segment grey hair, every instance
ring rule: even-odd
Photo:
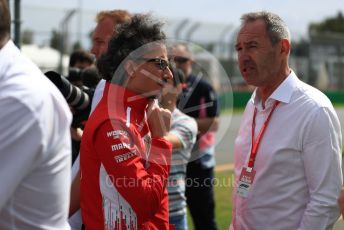
[[[251,22],[262,19],[261,20],[265,21],[266,26],[266,30],[272,44],[273,45],[274,45],[282,39],[286,39],[290,41],[290,33],[289,29],[284,21],[277,15],[273,13],[265,11],[261,11],[259,12],[253,12],[245,14],[244,13],[241,17],[242,22],[242,26],[246,24],[247,23]]]

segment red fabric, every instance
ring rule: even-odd
[[[252,140],[251,151],[249,160],[248,165],[249,168],[253,168],[254,166],[255,161],[257,153],[258,148],[262,138],[263,137],[268,124],[273,113],[278,105],[279,105],[280,101],[276,101],[273,106],[268,116],[263,124],[261,129],[258,135],[256,140],[254,140],[255,125],[256,127],[255,121],[257,110],[257,108],[255,108],[252,122],[251,139]]]
[[[87,229],[148,229],[169,229],[168,220],[168,199],[166,186],[172,149],[171,145],[164,138],[150,138],[144,112],[147,105],[147,100],[129,92],[118,86],[107,83],[102,100],[87,122],[81,144],[81,205],[83,221]],[[134,96],[135,100],[131,100]]]

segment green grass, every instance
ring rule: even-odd
[[[216,179],[215,184],[215,198],[216,208],[215,212],[218,229],[229,229],[229,225],[231,221],[231,216],[232,204],[231,200],[233,175],[232,172],[226,171],[224,172],[216,172],[215,175]],[[188,224],[189,230],[194,230],[194,229],[191,218],[189,212],[188,215]]]
[[[226,115],[231,113],[236,114],[240,114],[244,112],[245,108],[244,107],[242,108],[236,108],[230,109],[228,108],[221,110],[220,115]]]

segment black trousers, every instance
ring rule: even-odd
[[[196,160],[188,163],[187,169],[186,184],[186,192],[187,204],[191,214],[195,229],[196,230],[216,230],[217,228],[215,220],[215,209],[213,181],[214,177],[214,168],[202,168],[202,165]]]

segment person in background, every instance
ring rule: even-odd
[[[244,111],[234,149],[235,177],[235,182],[233,190],[233,209],[231,229],[276,229],[298,229],[302,230],[315,229],[331,229],[338,218],[339,214],[337,200],[342,184],[341,157],[341,130],[339,121],[335,111],[330,101],[323,93],[300,80],[289,66],[288,62],[291,46],[290,32],[284,21],[277,15],[270,12],[263,11],[245,14],[241,17],[242,24],[237,36],[236,47],[240,71],[247,84],[255,86],[256,88]]]
[[[73,68],[84,69],[90,67],[94,64],[94,58],[91,53],[88,52],[83,50],[74,50],[70,56],[69,64],[69,68]]]
[[[101,78],[96,67],[94,66],[86,68],[82,72],[81,77],[83,85],[91,89],[95,89],[101,79]]]
[[[97,66],[100,73],[106,81],[104,95],[87,122],[81,142],[80,163],[82,176],[80,182],[81,207],[83,222],[87,229],[169,229],[168,218],[168,199],[166,186],[169,173],[172,145],[164,138],[170,127],[171,113],[167,110],[159,107],[155,100],[161,93],[166,82],[173,77],[168,65],[167,50],[165,44],[165,36],[162,30],[162,24],[157,22],[147,15],[133,15],[130,21],[117,28],[117,35],[110,40],[108,50],[97,62]]]
[[[73,119],[71,128],[72,144],[72,162],[74,163],[78,156],[79,155],[80,143],[83,131],[84,125],[87,121],[90,114],[91,108],[91,104],[95,89],[97,85],[100,80],[100,77],[96,67],[92,66],[84,69],[72,68],[69,69],[69,74],[67,80],[74,85],[80,89],[83,95],[87,95],[87,100],[82,100],[83,97],[78,97],[78,95],[75,96],[76,100],[81,99],[84,103],[82,104],[87,105],[81,109],[76,109],[72,106],[70,106],[71,110],[73,114]]]
[[[192,218],[196,230],[212,230],[217,229],[215,218],[215,207],[213,183],[215,162],[215,133],[218,128],[218,123],[219,109],[217,96],[215,91],[211,85],[205,80],[192,74],[192,68],[193,62],[191,52],[185,44],[176,44],[170,52],[177,68],[182,70],[187,79],[187,85],[182,94],[178,103],[178,107],[182,112],[196,119],[198,130],[197,141],[192,151],[191,160],[188,164],[186,177],[188,181],[196,183],[188,183],[186,189],[187,202]]]
[[[131,15],[127,11],[123,10],[105,10],[99,12],[96,16],[96,20],[97,24],[93,33],[92,34],[92,44],[91,53],[95,55],[96,61],[103,54],[107,51],[108,43],[112,36],[116,36],[116,27],[130,20]],[[69,217],[69,222],[73,230],[79,230],[82,225],[81,213],[79,209],[80,205],[79,198],[75,199],[72,199],[72,201],[70,209],[70,213],[74,213]],[[80,170],[79,172],[80,164],[79,155],[78,157],[73,165],[72,172],[73,183],[72,188],[72,198],[74,194],[79,194]],[[101,79],[97,85],[92,99],[91,112],[93,111],[98,103],[102,97],[105,84],[105,80]],[[74,133],[76,140],[81,140],[82,133],[79,128],[76,133]]]
[[[82,77],[83,70],[87,69],[94,66],[95,62],[95,60],[94,56],[90,53],[86,51],[82,50],[74,50],[70,56],[69,65],[68,81],[79,87],[81,87],[84,85]]]
[[[172,70],[173,75],[173,79],[169,79],[165,88],[160,102],[162,107],[171,111],[172,114],[171,129],[165,137],[172,145],[172,157],[170,171],[170,175],[168,179],[169,212],[169,218],[170,224],[174,224],[175,230],[188,230],[186,212],[185,181],[186,171],[186,167],[191,155],[191,151],[196,140],[197,132],[197,123],[193,118],[186,115],[176,108],[178,96],[181,94],[185,80],[185,76],[181,70],[174,68]]]
[[[106,52],[108,47],[108,43],[111,38],[116,35],[116,28],[122,24],[129,21],[131,16],[128,11],[122,10],[113,10],[109,11],[102,11],[97,14],[96,19],[97,25],[92,35],[92,44],[91,53],[95,55],[96,59],[98,59]],[[95,108],[99,101],[102,97],[105,84],[105,80],[101,80],[96,87],[94,96],[92,102],[92,110]]]
[[[0,128],[0,229],[24,229],[28,230],[45,229],[66,230],[70,229],[67,219],[68,215],[71,156],[70,134],[69,129],[72,117],[65,99],[58,90],[42,73],[34,64],[21,54],[10,38],[10,13],[7,0],[0,0],[0,117],[1,121]]]

